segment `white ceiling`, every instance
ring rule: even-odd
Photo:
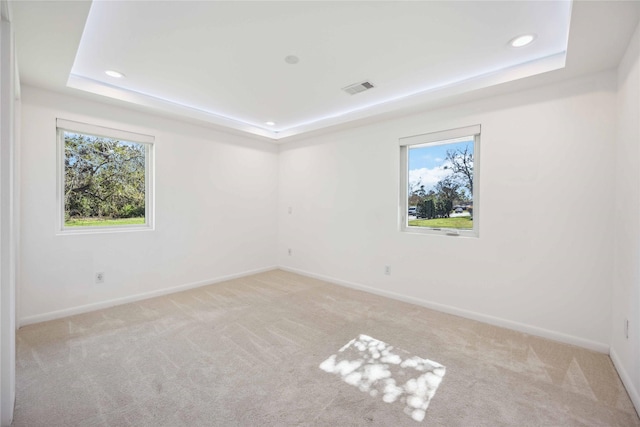
[[[134,104],[138,108],[151,109],[273,139],[279,139],[419,106],[443,99],[568,67],[575,74],[614,67],[618,63],[640,14],[640,2],[498,2],[296,1],[272,2],[98,1],[94,2],[20,1],[12,2],[21,82],[60,91],[81,90]],[[349,96],[340,88],[366,80],[373,82],[375,89]],[[508,44],[513,37],[527,32],[538,36],[532,45],[515,49]],[[107,69],[122,71],[127,77],[117,80],[104,74]],[[301,61],[293,66],[285,62],[286,55],[297,55]]]

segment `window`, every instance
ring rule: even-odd
[[[401,163],[401,230],[413,232],[469,236],[478,236],[478,161],[480,134],[480,125],[461,128],[404,138],[400,138]]]
[[[59,177],[58,194],[61,214],[59,224],[63,232],[149,229],[153,227],[152,214],[152,158],[154,137],[150,136],[71,121],[58,119],[57,126]]]

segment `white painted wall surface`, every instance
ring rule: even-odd
[[[607,352],[610,338],[614,184],[613,167],[616,126],[616,74],[610,72],[527,91],[483,100],[281,145],[279,179],[279,232],[278,257],[280,266],[462,315]],[[476,124],[482,124],[480,159],[480,238],[469,238],[410,234],[399,232],[399,138]],[[391,276],[384,275],[384,265],[391,265]]]
[[[270,143],[218,132],[210,129],[28,87],[22,87],[22,210],[21,285],[19,303],[20,324],[43,320],[173,290],[177,287],[201,285],[224,278],[275,266],[278,149]],[[155,135],[155,231],[75,235],[56,235],[56,117]],[[105,272],[105,284],[94,284],[94,274],[98,271]]]
[[[16,110],[19,103],[16,98],[16,86],[18,77],[15,72],[15,52],[10,5],[3,0],[0,4],[0,168],[0,425],[7,426],[11,424],[15,399],[15,359],[16,351],[15,340],[16,320],[15,316],[16,272],[18,239],[17,228],[18,221],[15,216],[17,212],[18,193],[15,189],[16,156],[18,143],[15,130]]]
[[[611,356],[639,413],[640,411],[640,26],[638,26],[618,70],[618,132],[615,163],[615,181],[616,197],[613,231],[615,235],[611,345]],[[627,318],[629,322],[629,338],[626,338],[624,322]]]

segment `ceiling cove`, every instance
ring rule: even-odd
[[[69,87],[168,112],[276,140],[365,118],[562,68],[566,60],[572,2],[484,2],[348,2],[344,1],[242,2],[101,2],[92,2],[67,83]],[[528,36],[530,43],[519,46],[521,36]]]

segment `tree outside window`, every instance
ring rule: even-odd
[[[480,124],[467,127],[408,137],[400,139],[401,167],[401,200],[402,214],[401,230],[424,233],[442,233],[478,237],[478,231],[478,150],[480,138]]]
[[[106,136],[101,133],[94,134],[59,128],[58,136],[61,147],[61,181],[60,190],[63,216],[62,221],[63,230],[83,228],[145,227],[150,225],[150,181],[150,164],[151,144]],[[113,131],[117,133],[128,135],[123,131]]]
[[[473,160],[474,142],[472,138],[466,141],[437,144],[426,144],[409,148],[409,185],[408,206],[415,206],[415,218],[409,218],[408,225],[419,227],[438,227],[462,229],[473,229]]]

